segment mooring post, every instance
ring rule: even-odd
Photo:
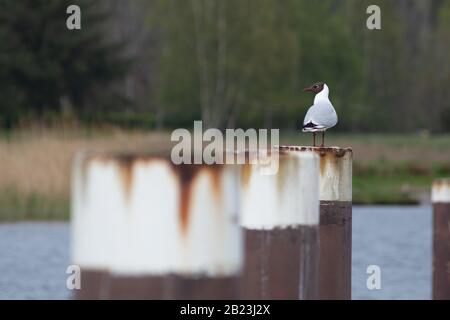
[[[450,178],[445,179],[438,179],[434,181],[432,188],[433,218],[433,299],[438,300],[450,300]]]
[[[259,163],[245,165],[242,171],[242,197],[241,224],[244,230],[246,242],[243,281],[245,299],[317,299],[318,255],[319,189],[319,158],[315,153],[307,152],[301,154],[281,151],[272,151],[271,156],[277,155],[279,159],[278,171],[271,174],[264,174],[261,170],[265,161],[259,157]]]
[[[239,208],[239,167],[230,165],[174,165],[168,157],[140,155],[96,154],[82,154],[76,158],[73,171],[72,227],[72,261],[81,267],[81,290],[77,290],[75,297],[81,299],[239,299],[239,278],[243,262],[242,235],[237,216]]]
[[[351,263],[352,241],[352,148],[323,147],[280,146],[279,150],[288,150],[300,152],[314,152],[320,156],[320,168],[319,175],[320,191],[319,195],[320,201],[320,213],[319,234],[320,250],[318,299],[351,299]]]

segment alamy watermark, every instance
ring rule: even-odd
[[[278,152],[272,150],[272,145],[279,145],[279,129],[261,129],[257,130],[251,128],[244,131],[243,129],[226,129],[224,134],[219,129],[213,128],[209,128],[203,132],[203,125],[202,121],[194,121],[194,129],[192,134],[188,129],[180,128],[173,131],[171,137],[171,142],[179,142],[172,148],[171,157],[172,162],[177,165],[184,164],[206,164],[210,165],[215,164],[258,164],[260,169],[260,173],[266,175],[273,175],[278,172],[279,160]]]
[[[381,29],[381,10],[379,6],[377,5],[371,5],[367,7],[366,12],[366,13],[371,15],[366,19],[366,25],[369,30]]]
[[[69,290],[80,290],[81,288],[81,270],[80,266],[76,265],[69,265],[66,270],[66,274],[70,274],[69,275],[66,280],[66,288]]]
[[[81,30],[81,8],[77,5],[69,5],[66,10],[66,13],[71,15],[66,19],[66,25],[69,30]],[[370,30],[377,30],[381,29],[381,8],[377,5],[369,5],[366,10],[366,13],[371,15],[366,19],[366,27]]]
[[[369,265],[366,270],[366,273],[370,276],[367,278],[366,285],[369,290],[372,290],[377,289],[377,290],[381,289],[381,268],[377,265]]]
[[[81,28],[81,10],[79,6],[77,5],[71,5],[67,7],[66,12],[66,13],[71,15],[66,19],[66,25],[69,30],[80,30]]]

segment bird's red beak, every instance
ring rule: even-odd
[[[306,87],[308,88],[304,88],[303,91],[306,92],[313,92],[313,87]]]

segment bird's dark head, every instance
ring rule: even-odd
[[[322,91],[324,87],[324,83],[322,82],[318,82],[309,87],[303,89],[304,92],[314,92],[316,94]]]

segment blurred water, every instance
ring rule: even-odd
[[[432,255],[432,211],[431,206],[409,206],[407,207],[354,207],[353,211],[352,292],[353,299],[431,299]],[[369,275],[365,273],[369,265],[378,265],[381,269],[381,290],[367,290],[366,281]]]
[[[353,207],[353,250],[352,291],[353,299],[431,299],[431,206],[411,207],[381,207]],[[0,224],[0,299],[66,299],[70,297],[70,293],[65,286],[67,276],[65,272],[69,262],[69,225],[64,223],[21,223],[17,224]],[[370,265],[378,265],[381,269],[381,290],[369,290],[366,286],[367,275],[366,268]]]
[[[66,287],[66,271],[69,261],[69,225],[65,223],[20,223],[18,224],[0,224],[0,299],[64,299],[69,297],[69,293]]]

